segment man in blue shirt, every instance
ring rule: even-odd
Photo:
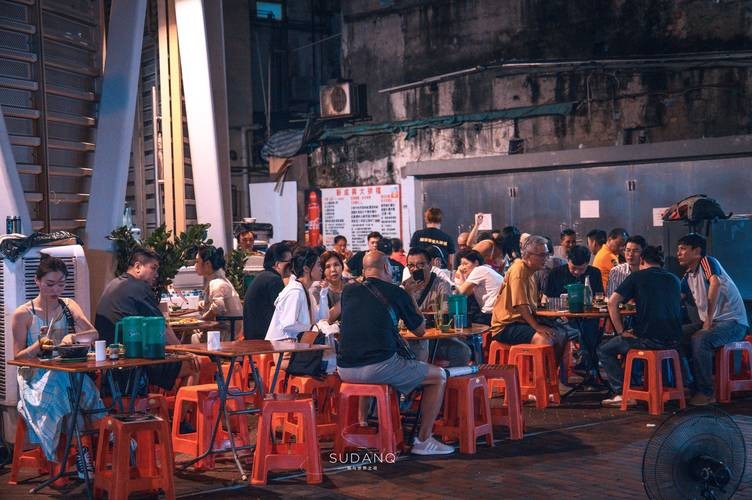
[[[687,269],[682,281],[684,291],[688,289],[697,309],[701,322],[683,326],[683,342],[684,352],[690,356],[691,373],[697,392],[689,401],[690,405],[701,406],[715,402],[713,387],[713,366],[715,349],[725,344],[742,340],[749,326],[743,301],[737,287],[718,261],[713,257],[706,255],[706,240],[703,236],[691,233],[678,240],[677,259],[679,264]],[[687,381],[691,387],[692,381]]]

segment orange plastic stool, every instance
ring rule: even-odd
[[[715,389],[717,401],[727,403],[731,401],[731,394],[734,392],[747,391],[752,391],[752,344],[748,341],[740,341],[726,344],[720,348],[716,350],[715,361],[716,372],[715,373]],[[738,374],[733,373],[733,364],[732,357],[734,352],[743,352],[742,359],[743,366]]]
[[[557,373],[553,347],[548,345],[519,344],[512,346],[509,355],[509,364],[517,366],[520,382],[521,397],[526,399],[530,395],[536,396],[536,408],[548,408],[550,394],[555,404],[560,403],[560,397],[558,388]]]
[[[199,366],[199,373],[198,384],[208,384],[215,383],[216,364],[208,357],[204,356],[198,356]]]
[[[312,399],[299,394],[275,394],[264,401],[262,414],[257,431],[256,448],[254,453],[251,483],[255,485],[266,485],[268,472],[272,470],[305,469],[307,484],[318,484],[322,482],[323,476],[319,445],[316,437],[314,405]],[[273,426],[272,421],[275,413],[296,414],[302,428],[302,432],[295,443],[283,442],[277,443],[272,441]]]
[[[176,400],[174,418],[172,424],[172,447],[176,453],[182,453],[194,458],[209,449],[212,429],[216,421],[219,409],[219,396],[216,384],[207,384],[203,385],[180,387]],[[230,420],[237,446],[250,444],[250,436],[246,419],[241,415],[234,415]],[[196,431],[191,433],[180,433],[180,418],[183,406],[187,403],[192,403],[196,405]],[[241,398],[228,395],[225,407],[229,410],[240,410],[245,407]],[[214,455],[210,454],[193,465],[197,469],[214,468]],[[228,433],[220,428],[212,445],[214,450],[224,441],[229,439]],[[239,390],[235,387],[230,387],[230,391]]]
[[[12,461],[10,477],[8,484],[14,485],[18,484],[18,474],[22,468],[27,468],[36,469],[38,475],[47,474],[51,472],[51,465],[45,457],[43,452],[40,446],[35,446],[28,450],[24,451],[28,430],[23,417],[19,415],[17,421]]]
[[[444,441],[459,439],[460,453],[473,454],[477,452],[476,442],[478,437],[485,436],[486,442],[490,447],[494,447],[490,403],[485,376],[480,375],[452,377],[447,380],[444,402],[444,414],[442,419],[436,422],[435,432],[442,435]]]
[[[524,418],[517,370],[515,366],[509,365],[505,366],[481,365],[478,373],[486,378],[489,388],[489,399],[493,398],[494,394],[490,387],[495,386],[504,388],[504,407],[491,408],[492,425],[500,425],[508,427],[511,440],[518,440],[523,438],[524,430]]]
[[[98,448],[100,455],[96,461],[94,481],[95,496],[100,496],[104,490],[108,493],[108,498],[112,500],[127,500],[130,493],[138,491],[151,491],[162,490],[166,498],[176,498],[173,480],[174,466],[168,423],[160,417],[152,416],[147,420],[127,422],[113,416],[107,416],[101,420],[100,424]],[[139,447],[144,446],[152,455],[149,463],[154,466],[133,468],[130,464],[130,445],[132,436],[138,436]],[[109,438],[110,434],[114,435],[111,454],[100,453],[109,448],[110,443]],[[106,460],[104,455],[109,455],[112,460]],[[140,444],[149,442],[148,446]]]
[[[322,379],[304,376],[289,376],[287,391],[290,394],[311,394],[314,402],[317,435],[319,439],[334,438],[337,429],[336,412],[336,401],[341,381],[336,373]],[[299,438],[304,429],[294,414],[288,414],[283,426],[285,434],[293,435]]]
[[[621,410],[626,411],[628,407],[628,400],[633,399],[647,401],[650,415],[662,415],[665,401],[678,399],[681,410],[686,407],[683,382],[678,354],[677,350],[646,350],[630,349],[626,358]],[[645,386],[639,389],[632,389],[631,384],[632,367],[634,359],[641,359],[645,360],[644,382]],[[663,386],[662,364],[664,360],[671,360],[676,382],[676,388],[668,388]]]
[[[377,449],[382,453],[390,453],[395,454],[401,449],[403,442],[403,435],[396,391],[386,384],[363,384],[343,382],[340,387],[338,419],[338,431],[335,437],[335,452],[339,454],[350,448],[372,448]],[[377,406],[378,428],[374,431],[373,427],[360,427],[358,416],[359,401],[361,397],[372,397],[376,399]]]
[[[495,340],[490,342],[489,354],[487,358],[487,363],[493,365],[505,365],[508,363],[510,348],[511,350],[512,345],[503,343]]]

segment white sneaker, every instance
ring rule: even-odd
[[[612,398],[603,400],[601,403],[603,407],[620,407],[623,400],[621,395],[617,395]],[[638,403],[634,400],[628,400],[627,403],[628,406],[634,406]]]
[[[444,455],[453,453],[455,451],[454,447],[444,444],[432,437],[430,437],[424,441],[420,441],[416,436],[411,451],[412,454],[421,455]]]

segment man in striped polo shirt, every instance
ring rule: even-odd
[[[716,258],[706,255],[706,238],[697,234],[689,234],[678,240],[677,261],[687,270],[683,278],[683,289],[689,289],[697,309],[701,322],[683,326],[683,341],[685,352],[690,355],[690,367],[697,391],[689,402],[693,406],[703,406],[715,402],[713,391],[713,374],[714,350],[727,343],[743,340],[746,333],[748,325],[744,303],[736,286]]]
[[[609,271],[606,292],[606,299],[611,296],[626,278],[631,273],[639,270],[642,252],[647,244],[645,239],[642,236],[636,235],[627,239],[626,245],[624,253],[626,262],[616,265]]]

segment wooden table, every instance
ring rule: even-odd
[[[609,316],[608,310],[591,309],[581,312],[571,312],[568,310],[560,310],[538,309],[534,314],[541,317],[555,318],[582,319],[593,319],[608,318]],[[636,314],[635,310],[620,309],[619,311],[622,316],[627,316]]]
[[[580,319],[584,320],[589,319],[609,319],[609,313],[607,308],[599,309],[592,308],[581,312],[570,312],[568,309],[564,310],[558,310],[540,309],[534,312],[538,317],[553,318]],[[588,381],[586,377],[583,381],[576,385],[569,391],[562,396],[566,398],[579,389],[587,385]],[[594,380],[601,383],[603,382],[597,364],[597,354],[596,352],[594,361],[596,365],[593,369],[595,373]],[[620,316],[629,316],[637,314],[635,310],[627,309],[619,309]],[[566,378],[563,369],[562,371],[562,378]],[[605,323],[603,327],[605,330]]]
[[[459,329],[451,328],[444,333],[437,328],[427,328],[423,336],[417,336],[408,330],[401,330],[400,333],[403,338],[408,341],[433,340],[439,340],[453,338],[460,338],[471,337],[473,341],[475,337],[489,330],[491,327],[487,325],[474,323],[469,327]],[[482,363],[482,342],[472,342],[473,357],[476,363]],[[438,342],[436,342],[433,347],[429,356],[429,362],[433,364],[438,346]]]
[[[113,406],[117,403],[119,411],[123,411],[122,397],[111,375],[113,369],[135,369],[135,376],[137,381],[139,372],[143,367],[188,360],[190,356],[183,354],[167,354],[164,359],[122,358],[115,360],[96,361],[92,358],[85,361],[70,362],[62,361],[58,358],[49,359],[31,358],[9,360],[7,364],[15,366],[58,371],[68,373],[70,381],[70,391],[69,395],[73,410],[67,431],[63,458],[59,472],[32,489],[29,493],[35,493],[63,476],[76,473],[66,471],[73,436],[75,435],[80,460],[84,463],[83,448],[81,441],[81,430],[78,426],[78,417],[82,413],[80,406],[83,380],[87,373],[98,371],[104,371],[113,396]],[[88,498],[92,498],[93,494],[91,480],[86,469],[84,475]],[[130,412],[135,404],[135,392],[138,384],[133,383],[130,404]],[[108,411],[105,409],[94,412]]]
[[[248,449],[253,449],[253,445],[235,446],[230,423],[230,417],[234,415],[256,413],[260,412],[261,408],[246,408],[241,410],[231,411],[226,409],[226,402],[233,373],[237,359],[247,357],[254,382],[254,388],[250,390],[233,391],[232,395],[236,397],[254,396],[260,394],[263,398],[263,381],[253,359],[253,355],[266,354],[278,354],[273,378],[270,387],[270,393],[274,392],[282,362],[284,353],[321,351],[328,350],[330,346],[315,344],[307,344],[295,342],[272,342],[264,340],[221,341],[219,350],[209,350],[206,343],[196,344],[186,344],[167,346],[166,351],[174,353],[187,353],[209,357],[216,365],[217,371],[215,377],[217,381],[219,401],[219,410],[212,431],[209,448],[199,456],[181,465],[180,470],[184,469],[211,454],[226,451],[212,449],[222,420],[224,418],[233,457],[243,481],[247,481],[247,475],[236,452]],[[222,377],[222,364],[224,360],[229,361],[229,366],[226,376]]]

